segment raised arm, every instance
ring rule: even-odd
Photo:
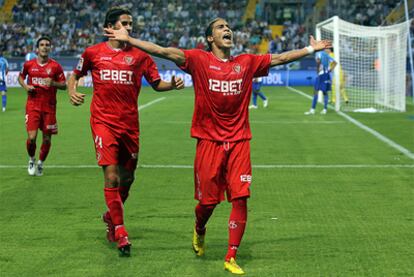
[[[180,49],[172,47],[163,47],[153,43],[136,39],[129,36],[128,31],[124,28],[116,30],[111,28],[104,28],[107,37],[111,40],[115,40],[127,42],[132,46],[140,49],[152,55],[173,61],[175,63],[178,65],[183,65],[185,62],[185,57],[184,53]]]
[[[313,36],[310,36],[310,46],[303,48],[304,49],[293,50],[279,54],[272,54],[271,65],[271,67],[278,65],[280,65],[292,62],[302,58],[316,51],[319,51],[327,48],[331,48],[332,46],[331,41],[327,40],[316,41]]]

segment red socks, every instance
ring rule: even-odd
[[[115,226],[119,225],[123,225],[123,206],[120,195],[119,194],[118,187],[114,188],[104,188],[104,193],[106,202],[111,218],[112,222]]]
[[[229,220],[229,234],[228,251],[225,258],[226,261],[230,260],[231,257],[236,258],[237,250],[239,246],[243,236],[246,224],[247,218],[247,198],[240,198],[232,200],[232,209]]]
[[[35,156],[36,146],[36,142],[29,139],[27,139],[26,144],[27,152],[29,156],[29,157],[33,157]]]
[[[49,142],[47,143],[43,142],[41,146],[41,148],[39,158],[40,161],[45,161],[48,155],[51,145],[51,143]]]
[[[196,232],[200,235],[204,235],[206,230],[205,231],[205,226],[208,220],[212,214],[216,206],[215,204],[211,205],[201,205],[200,203],[196,206],[195,210],[196,220]]]

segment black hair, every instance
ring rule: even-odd
[[[45,40],[49,41],[50,44],[52,44],[51,38],[47,36],[44,35],[42,36],[37,40],[36,44],[36,48],[38,48],[40,43],[40,41]]]
[[[213,27],[214,23],[218,21],[218,20],[222,20],[222,18],[218,18],[220,17],[216,18],[210,21],[205,31],[205,38],[208,45],[209,50],[211,50],[211,43],[207,40],[208,36],[212,36],[213,31]]]
[[[107,28],[109,24],[114,25],[118,21],[120,16],[124,14],[126,14],[132,16],[132,15],[129,9],[119,6],[114,6],[107,11],[105,18],[104,27]]]

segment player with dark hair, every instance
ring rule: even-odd
[[[196,154],[194,165],[195,197],[198,202],[195,209],[195,215],[196,219],[193,236],[193,248],[197,256],[203,256],[205,249],[204,241],[206,230],[206,224],[217,204],[224,200],[224,195],[226,191],[228,201],[232,202],[232,208],[228,224],[229,237],[227,253],[225,257],[224,268],[234,274],[245,274],[236,262],[236,254],[245,229],[247,218],[247,199],[250,195],[251,174],[250,145],[251,134],[248,116],[248,109],[252,88],[252,82],[253,78],[267,75],[270,67],[294,61],[311,53],[330,46],[330,41],[316,41],[311,37],[311,46],[299,50],[295,50],[280,54],[268,54],[264,55],[244,54],[234,57],[229,54],[233,44],[233,33],[225,19],[217,18],[208,25],[205,33],[210,51],[205,51],[197,49],[185,50],[169,47],[162,47],[153,43],[131,38],[124,28],[120,29],[105,28],[106,35],[111,40],[124,41],[153,55],[168,59],[174,62],[182,69],[192,75],[195,94],[195,105],[191,130],[191,136],[197,139]]]
[[[85,94],[77,92],[78,80],[91,70],[94,91],[91,106],[91,116],[90,121],[96,152],[96,157],[99,165],[103,167],[104,179],[104,195],[108,210],[102,217],[107,226],[107,237],[109,241],[116,242],[121,256],[130,256],[130,244],[128,234],[124,225],[124,204],[129,194],[130,188],[134,180],[134,174],[137,164],[139,148],[138,99],[141,86],[141,82],[143,75],[156,91],[165,91],[175,89],[180,89],[184,87],[183,80],[173,77],[170,83],[161,80],[155,63],[149,55],[138,49],[130,47],[128,43],[111,40],[111,41],[99,43],[86,49],[82,55],[76,68],[70,77],[68,83],[70,100],[73,105],[80,105],[84,103]],[[129,10],[121,7],[113,7],[106,14],[104,26],[109,28],[118,29],[122,28],[128,32],[132,31],[133,20]]]
[[[45,35],[37,39],[36,46],[38,54],[37,58],[31,60],[24,63],[23,68],[18,78],[19,83],[28,93],[25,118],[28,137],[26,144],[29,157],[28,171],[29,175],[43,176],[43,164],[47,157],[51,147],[51,139],[53,135],[58,133],[58,129],[56,117],[56,95],[57,89],[66,90],[66,79],[61,65],[49,57],[51,49],[51,39]],[[38,129],[42,130],[43,138],[38,161],[36,166],[35,161],[36,142]],[[28,75],[27,84],[24,82]]]

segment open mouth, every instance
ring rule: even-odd
[[[226,34],[223,36],[223,40],[231,42],[232,41],[232,37],[231,34]]]

